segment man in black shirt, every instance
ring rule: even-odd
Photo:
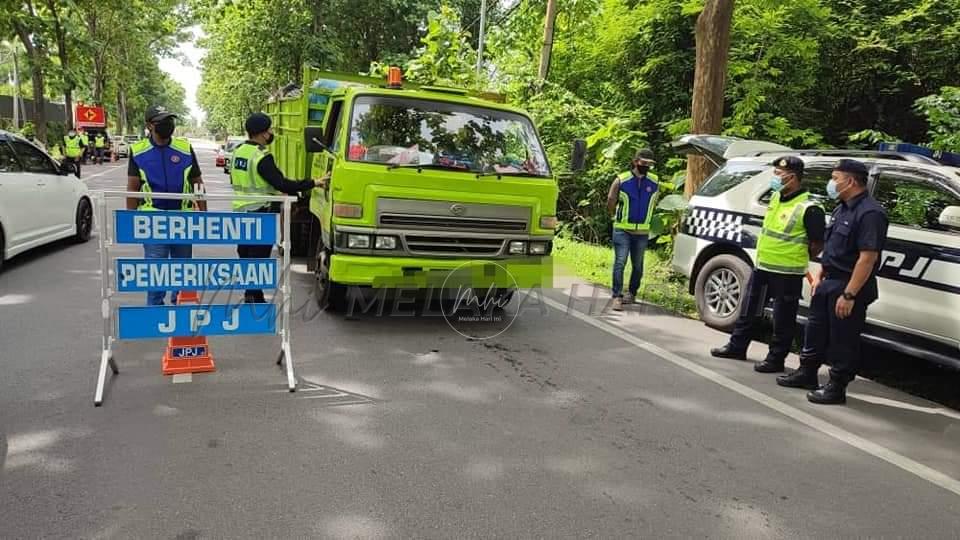
[[[868,305],[878,298],[876,275],[880,265],[880,254],[886,241],[888,221],[885,211],[867,191],[868,170],[864,164],[856,160],[842,159],[836,165],[827,188],[829,195],[841,201],[832,214],[831,223],[827,233],[820,271],[812,277],[813,291],[804,344],[800,357],[801,367],[792,374],[777,378],[778,385],[811,389],[807,396],[809,401],[820,404],[845,404],[846,387],[856,376],[861,363],[860,342]],[[817,372],[828,355],[831,365],[829,382],[818,390]]]
[[[324,179],[295,181],[288,180],[278,168],[272,155],[267,148],[274,138],[271,119],[264,113],[253,113],[246,119],[245,128],[249,138],[234,150],[231,165],[231,184],[238,195],[275,195],[283,193],[292,195],[323,185]],[[261,212],[276,213],[280,211],[280,203],[269,203],[239,198],[233,202],[234,211]],[[272,251],[272,245],[238,245],[238,255],[242,258],[268,258]],[[262,290],[246,290],[244,300],[248,303],[264,303],[265,299]]]
[[[814,257],[822,251],[825,225],[825,215],[823,209],[809,198],[809,193],[802,186],[804,163],[799,157],[785,156],[774,161],[774,176],[769,187],[773,191],[757,250],[757,266],[752,275],[742,302],[740,314],[727,344],[723,347],[710,350],[713,357],[746,359],[746,353],[761,319],[768,298],[774,297],[773,323],[774,331],[765,361],[755,364],[754,368],[757,372],[766,373],[782,372],[795,334],[797,312],[809,259]]]

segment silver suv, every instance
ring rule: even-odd
[[[870,307],[863,340],[924,359],[960,369],[960,170],[918,153],[889,151],[825,150],[794,150],[767,142],[694,135],[681,138],[673,144],[677,152],[701,154],[719,167],[691,200],[682,229],[676,240],[672,267],[689,278],[690,291],[696,298],[699,314],[709,326],[730,331],[739,313],[742,295],[756,258],[757,240],[771,192],[768,186],[772,173],[771,160],[783,154],[798,155],[805,163],[804,186],[822,203],[829,214],[837,203],[826,196],[826,185],[838,158],[861,159],[871,170],[869,190],[888,212],[890,226],[878,279],[879,300]],[[798,320],[802,323],[810,295],[807,283]]]

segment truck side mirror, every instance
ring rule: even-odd
[[[323,143],[324,131],[322,127],[306,127],[304,130],[304,141],[306,151],[310,153],[325,153],[333,155],[332,151]]]
[[[578,139],[573,141],[570,168],[571,172],[580,173],[585,170],[587,147],[586,140]]]
[[[948,206],[940,213],[939,220],[940,225],[952,230],[960,230],[960,206]]]

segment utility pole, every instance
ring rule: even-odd
[[[481,77],[485,31],[487,4],[487,0],[481,0],[481,6],[480,23],[478,43],[478,49],[476,69],[478,83]]]
[[[13,71],[14,92],[13,107],[13,120],[15,129],[19,131],[21,127],[21,116],[22,98],[20,94],[20,86],[18,60],[16,46],[13,46],[12,50],[14,70]]]
[[[556,0],[548,0],[547,5],[544,35],[543,45],[540,62],[538,78],[541,82],[546,80],[549,72],[552,50],[554,31],[554,27],[557,14],[557,5]]]

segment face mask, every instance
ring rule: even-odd
[[[832,178],[828,183],[826,187],[827,193],[830,198],[835,200],[839,198],[841,190],[839,190],[836,181]]]
[[[769,185],[770,189],[774,192],[780,192],[784,188],[784,184],[780,176],[773,176],[770,181]]]
[[[175,124],[172,119],[164,120],[154,125],[154,132],[160,137],[164,139],[170,138],[175,130]]]
[[[76,132],[72,131],[71,130],[68,134],[69,137],[74,137],[76,136]]]
[[[269,133],[267,136],[266,141],[266,145],[271,145],[274,140],[274,135],[273,133]]]
[[[642,176],[642,175],[646,175],[649,171],[649,166],[648,166],[639,165],[635,166],[636,171]]]

